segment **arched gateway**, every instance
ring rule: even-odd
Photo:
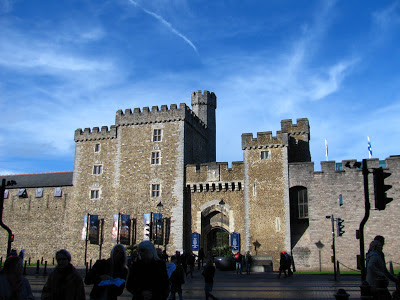
[[[221,200],[212,200],[202,205],[199,212],[197,214],[197,223],[198,231],[202,237],[200,245],[206,252],[211,251],[216,247],[220,247],[230,244],[230,233],[234,231],[233,224],[234,224],[233,215],[230,205],[226,204]]]

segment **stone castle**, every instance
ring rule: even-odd
[[[315,171],[309,148],[310,130],[308,119],[297,119],[296,124],[289,120],[281,120],[281,130],[274,135],[270,132],[259,132],[255,138],[252,134],[242,134],[243,161],[232,163],[232,169],[225,163],[216,162],[216,116],[217,100],[214,93],[198,91],[191,94],[191,108],[184,104],[138,109],[117,110],[115,125],[75,130],[75,156],[73,172],[46,173],[2,176],[7,180],[15,180],[17,185],[6,187],[4,203],[3,221],[12,229],[16,237],[12,248],[25,249],[26,256],[50,261],[58,249],[65,248],[71,251],[74,265],[82,265],[88,260],[106,256],[117,242],[112,234],[115,227],[115,215],[128,215],[131,220],[130,245],[147,239],[148,222],[144,219],[149,213],[162,214],[163,224],[153,227],[163,239],[159,244],[171,255],[177,251],[191,251],[191,235],[195,232],[200,233],[200,246],[207,250],[212,248],[217,232],[239,233],[241,253],[248,250],[254,255],[271,257],[274,269],[278,269],[281,250],[291,251],[298,270],[332,270],[332,223],[326,216],[343,219],[346,233],[336,239],[336,258],[347,268],[356,269],[356,255],[361,252],[356,232],[364,215],[363,175],[360,169],[346,168],[345,163],[353,164],[355,160],[321,162],[321,171]],[[396,197],[400,192],[400,157],[394,156],[383,161],[391,175],[386,181],[393,186],[389,193],[393,200],[384,211],[372,211],[365,228],[365,250],[374,236],[380,234],[386,237],[385,253],[387,261],[400,262],[400,242],[397,238],[400,204]],[[97,216],[101,221],[101,245],[86,242],[82,235],[85,229],[83,220],[88,214]],[[8,235],[5,230],[0,230],[1,256],[5,256]],[[379,159],[368,159],[368,168],[379,168]],[[373,208],[373,180],[370,174],[370,199]]]

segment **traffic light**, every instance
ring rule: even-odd
[[[344,226],[343,224],[344,220],[340,218],[337,218],[337,235],[339,236],[341,236],[346,232],[343,230]]]
[[[9,237],[9,241],[12,242],[14,241],[14,234],[11,234]]]
[[[376,168],[373,170],[374,190],[375,204],[375,208],[379,210],[384,210],[386,206],[386,204],[390,203],[393,199],[387,197],[386,192],[393,186],[389,185],[385,185],[384,180],[392,174],[390,173],[384,172],[384,171],[381,166],[380,168]]]
[[[145,226],[145,235],[148,236],[148,237],[151,242],[152,238],[152,226],[153,228],[152,224],[153,226],[152,222],[148,222],[150,223],[146,223]]]

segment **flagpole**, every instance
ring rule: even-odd
[[[372,155],[372,148],[369,136],[367,136],[368,142],[368,147],[369,159],[371,159]]]
[[[325,143],[326,157],[326,161],[328,161],[328,144],[327,139],[325,139]]]

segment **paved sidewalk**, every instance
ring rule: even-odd
[[[237,275],[233,272],[228,271],[224,272],[217,270],[215,280],[213,294],[220,299],[335,299],[334,294],[341,288],[345,289],[350,295],[350,299],[360,299],[360,276],[352,275],[342,275],[338,281],[333,281],[333,275],[304,275],[294,274],[293,277],[277,279],[277,273],[253,273],[249,275]],[[183,296],[185,300],[194,299],[205,299],[203,287],[204,287],[204,279],[196,268],[193,278],[187,277],[186,282],[183,286]],[[30,271],[30,275],[26,276],[30,283],[35,297],[40,300],[41,291],[47,277],[42,275],[37,275]],[[127,290],[117,299],[131,299],[131,294]],[[86,286],[86,294],[88,300],[92,286]],[[392,292],[396,289],[391,282],[388,290]],[[80,270],[83,274],[85,270]]]

